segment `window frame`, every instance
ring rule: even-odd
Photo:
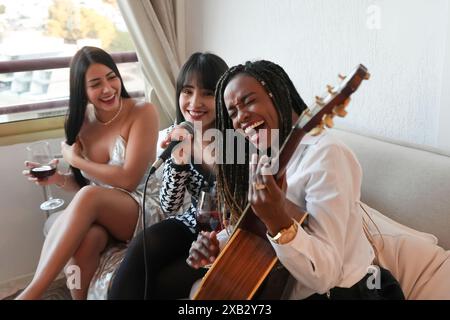
[[[0,124],[0,145],[7,145],[24,141],[34,140],[34,132],[38,136],[42,137],[43,132],[48,132],[50,136],[44,136],[44,138],[49,138],[54,136],[55,132],[63,133],[65,115],[59,115],[53,116],[49,115],[48,117],[44,117],[26,120],[22,120],[5,122]],[[18,72],[26,72],[40,70],[48,70],[64,68],[69,68],[70,62],[73,56],[67,56],[63,57],[54,57],[8,61],[0,61],[0,74],[4,74]],[[0,107],[0,115],[12,114],[32,111],[47,110],[51,115],[51,110],[55,110],[59,108],[68,107],[68,98],[62,98],[49,101],[44,101],[32,102],[23,104]],[[117,52],[109,54],[117,64],[138,62],[137,52],[131,51],[125,52]],[[129,93],[133,97],[145,97],[144,91],[134,91]]]

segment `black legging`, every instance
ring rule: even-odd
[[[186,262],[191,244],[195,240],[197,235],[192,233],[184,223],[175,219],[167,219],[150,227],[145,230],[146,240],[146,256],[148,271],[147,299],[174,299],[187,298],[194,282],[206,273],[205,269],[196,270],[188,266]],[[124,259],[117,271],[108,295],[108,299],[129,299],[140,300],[144,299],[145,281],[145,274],[143,240],[143,231],[133,239],[128,248]]]

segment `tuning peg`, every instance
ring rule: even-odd
[[[316,136],[322,133],[324,129],[323,126],[323,124],[321,123],[310,131],[310,135],[315,136]]]
[[[327,85],[327,89],[328,93],[332,94],[336,93],[332,90],[334,90],[334,87],[330,85]]]
[[[351,99],[349,96],[345,101],[344,99],[343,106],[344,107],[345,107],[350,103]]]
[[[331,114],[327,114],[323,116],[323,123],[324,123],[326,127],[331,128],[334,126],[333,117],[333,115]]]
[[[324,106],[323,98],[319,96],[316,96],[315,99],[316,104],[320,106]]]
[[[340,106],[335,106],[333,109],[333,113],[339,116],[340,117],[345,117],[347,115],[347,111],[345,109],[345,105],[338,105]]]
[[[339,79],[344,80],[346,79],[346,76],[341,74],[338,74]]]
[[[370,73],[366,73],[364,77],[365,80],[369,80],[371,76]]]

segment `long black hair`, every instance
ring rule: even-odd
[[[207,52],[204,53],[200,52],[194,52],[188,59],[181,68],[176,81],[176,111],[177,123],[185,122],[185,119],[181,112],[179,101],[179,97],[184,86],[188,84],[192,77],[196,77],[199,86],[207,90],[214,92],[217,84],[221,76],[228,70],[228,66],[224,60],[215,54]]]
[[[112,70],[120,80],[121,84],[121,97],[126,99],[130,97],[123,83],[122,78],[116,64],[110,55],[102,49],[95,47],[85,46],[78,51],[73,57],[70,64],[70,86],[69,109],[66,117],[65,124],[66,143],[70,145],[75,143],[84,120],[88,99],[86,91],[85,78],[86,72],[90,65],[97,63],[104,65]],[[79,186],[82,187],[89,183],[81,174],[80,170],[71,166],[74,177]]]
[[[234,143],[227,143],[226,129],[233,129],[233,125],[226,108],[224,100],[224,91],[229,82],[238,74],[246,74],[254,78],[261,83],[267,93],[272,95],[272,101],[274,105],[278,116],[279,130],[279,145],[282,145],[292,128],[292,112],[300,115],[307,107],[287,74],[282,67],[272,62],[264,60],[252,62],[246,62],[244,66],[241,64],[231,68],[222,76],[217,86],[215,101],[216,101],[216,127],[222,132],[223,136],[222,150],[224,155],[235,150],[227,150],[227,148],[234,147]],[[218,165],[218,173],[217,178],[219,201],[229,208],[233,223],[241,215],[248,202],[247,198],[249,177],[249,150],[248,141],[246,141],[247,145],[245,149],[245,164],[238,164],[236,160],[233,164],[224,163]]]

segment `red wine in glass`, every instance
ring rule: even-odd
[[[43,165],[41,166],[32,168],[30,171],[30,174],[34,177],[40,180],[44,179],[53,175],[56,171],[56,167],[49,165]]]
[[[222,229],[220,220],[219,213],[218,211],[213,211],[201,210],[197,212],[197,230],[200,231],[219,231]]]
[[[49,143],[45,141],[41,141],[33,143],[26,147],[28,155],[28,160],[39,165],[35,167],[30,169],[30,174],[40,180],[44,180],[56,173],[56,167],[50,164],[53,158],[50,148]],[[52,210],[56,209],[60,207],[64,204],[64,200],[57,198],[53,198],[49,184],[43,187],[45,188],[48,199],[40,205],[40,209],[46,211]]]
[[[196,218],[197,224],[197,231],[221,231],[222,227],[219,210],[217,210],[217,201],[215,189],[214,188],[208,192],[209,191],[201,191],[199,199],[197,206]]]

